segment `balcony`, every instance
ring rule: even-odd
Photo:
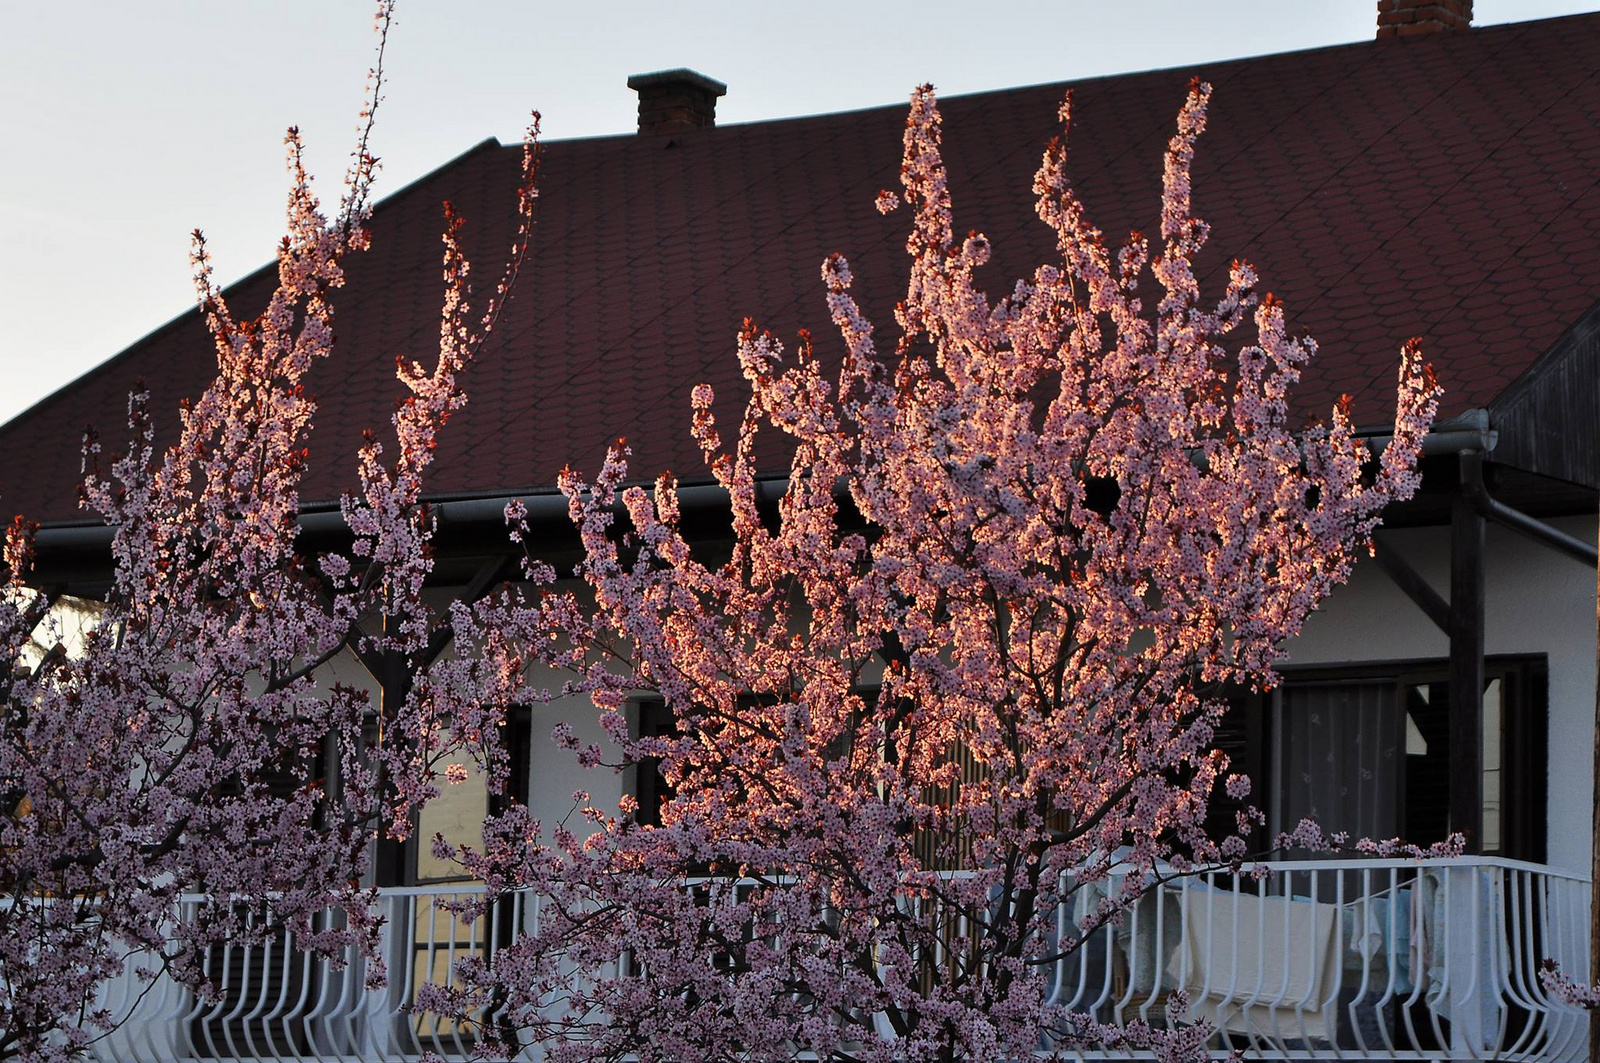
[[[1237,1049],[1272,1058],[1580,1060],[1587,1057],[1587,1016],[1549,997],[1537,980],[1538,965],[1548,956],[1575,973],[1587,970],[1589,881],[1544,867],[1490,857],[1450,861],[1349,860],[1283,862],[1262,882],[1224,872],[1183,879],[1145,895],[1118,926],[1105,927],[1050,973],[1053,999],[1104,1021],[1162,1020],[1170,990],[1185,988],[1197,1013],[1215,1024],[1214,1055]],[[96,1058],[124,1063],[188,1060],[412,1060],[425,1053],[462,1058],[475,1047],[470,1029],[410,1008],[418,984],[447,979],[454,959],[491,950],[540,919],[539,898],[523,894],[471,927],[440,905],[472,893],[471,885],[385,889],[390,975],[388,988],[367,990],[358,960],[341,970],[280,940],[255,948],[217,948],[210,958],[221,995],[208,1003],[169,981],[143,986],[130,975],[107,988],[103,1001],[123,1022],[117,1031],[92,1046]],[[1064,928],[1096,898],[1080,890],[1076,912],[1060,913]]]

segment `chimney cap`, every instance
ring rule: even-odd
[[[687,68],[672,69],[631,75],[627,80],[627,87],[636,91],[656,88],[679,87],[695,88],[717,97],[725,95],[727,91],[727,84]]]
[[[1378,0],[1377,38],[1420,36],[1443,32],[1462,31],[1470,28],[1473,16],[1473,0]]]

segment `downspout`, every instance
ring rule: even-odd
[[[1462,489],[1480,515],[1592,568],[1600,564],[1600,553],[1596,546],[1570,535],[1495,499],[1490,495],[1482,477],[1481,461],[1463,463]]]

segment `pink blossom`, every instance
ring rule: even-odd
[[[510,269],[481,316],[468,318],[468,266],[456,242],[457,219],[446,225],[440,350],[435,364],[405,363],[398,374],[408,397],[393,420],[398,443],[391,464],[375,441],[360,452],[344,511],[357,543],[349,555],[304,556],[296,544],[301,480],[311,459],[306,443],[318,405],[305,389],[307,372],[334,349],[334,302],[349,254],[363,249],[376,161],[369,148],[393,3],[377,4],[379,43],[360,134],[337,212],[328,218],[312,191],[297,130],[286,137],[291,189],[275,289],[259,316],[240,320],[215,282],[205,239],[196,232],[192,257],[201,314],[215,346],[217,377],[180,415],[173,444],[159,452],[146,394],[129,397],[129,445],[113,456],[91,437],[84,443],[84,505],[112,527],[113,580],[103,602],[75,606],[94,617],[69,653],[26,658],[31,639],[61,633],[49,598],[30,586],[31,526],[20,518],[9,527],[1,574],[0,641],[20,672],[9,669],[0,708],[0,830],[0,1058],[58,1061],[96,1044],[116,1020],[92,1007],[99,986],[131,967],[146,984],[163,974],[203,996],[217,993],[206,968],[214,942],[246,949],[290,932],[299,947],[343,962],[352,950],[364,958],[369,988],[384,980],[375,891],[359,887],[386,821],[402,837],[412,808],[433,794],[437,767],[498,722],[493,714],[516,684],[502,672],[425,667],[428,641],[448,629],[419,596],[430,566],[432,523],[419,497],[439,429],[464,400],[457,378],[492,327],[526,251],[537,149],[530,139],[519,203],[523,227]],[[416,681],[383,697],[329,681],[323,666],[351,652],[397,656]],[[479,745],[483,766],[503,784],[504,753]],[[378,741],[368,741],[368,723],[379,709]],[[451,782],[465,776],[464,764],[444,768]]]
[[[627,800],[620,818],[579,793],[567,821],[541,835],[519,811],[492,826],[463,864],[504,889],[529,889],[551,899],[539,928],[496,954],[492,969],[458,968],[451,990],[459,1015],[493,1001],[503,1022],[562,1061],[638,1058],[998,1059],[1103,1046],[1173,1060],[1203,1058],[1210,1029],[1183,1021],[1178,997],[1168,1027],[1104,1025],[1051,1002],[1046,972],[1163,877],[1243,860],[1260,812],[1240,812],[1237,835],[1213,840],[1203,826],[1215,786],[1242,800],[1249,788],[1212,744],[1223,706],[1206,692],[1225,682],[1267,688],[1279,648],[1348,572],[1386,505],[1416,489],[1416,459],[1440,394],[1412,342],[1399,352],[1394,436],[1374,470],[1343,408],[1308,432],[1290,415],[1293,388],[1315,351],[1247,263],[1234,263],[1220,296],[1203,294],[1193,263],[1210,234],[1192,204],[1191,169],[1212,89],[1193,84],[1166,152],[1157,236],[1134,235],[1113,252],[1071,189],[1065,133],[1047,148],[1034,179],[1038,215],[1054,232],[1060,254],[992,300],[973,280],[993,251],[983,233],[957,234],[932,89],[915,92],[903,141],[903,196],[879,195],[879,208],[910,207],[908,287],[886,342],[856,301],[851,264],[835,253],[820,266],[828,314],[840,332],[833,360],[746,323],[735,348],[751,396],[726,445],[706,385],[693,389],[690,430],[730,503],[731,540],[714,560],[688,547],[672,476],[634,487],[625,447],[613,448],[591,480],[569,469],[560,483],[583,548],[584,595],[550,588],[534,602],[513,593],[474,612],[472,639],[507,661],[538,660],[569,675],[565,692],[591,695],[609,748],[583,744],[565,721],[552,736],[588,767],[659,772],[666,789],[653,825]],[[760,433],[779,434],[792,457],[776,509],[768,507],[755,457]],[[641,735],[620,710],[643,690],[663,702],[674,726]],[[1290,833],[1294,844],[1343,845],[1308,822]],[[1083,920],[1063,919],[1090,885],[1104,890]]]

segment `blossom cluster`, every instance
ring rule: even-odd
[[[1539,980],[1542,987],[1556,999],[1574,1007],[1585,1010],[1600,1010],[1600,989],[1593,985],[1578,982],[1565,974],[1554,960],[1547,959],[1542,962],[1539,972]]]
[[[1316,343],[1289,330],[1286,310],[1245,262],[1233,262],[1220,297],[1205,298],[1194,264],[1209,231],[1192,206],[1190,173],[1212,89],[1192,84],[1166,152],[1157,239],[1134,233],[1114,251],[1088,220],[1069,180],[1065,134],[1048,147],[1033,182],[1039,217],[1055,231],[1060,255],[992,300],[974,279],[993,251],[983,234],[957,235],[934,92],[914,93],[904,138],[901,191],[876,198],[883,213],[910,208],[909,277],[893,347],[881,350],[843,255],[821,265],[827,305],[841,338],[834,359],[746,324],[736,346],[751,398],[727,448],[706,385],[692,393],[692,431],[730,504],[731,544],[715,557],[685,537],[672,475],[638,487],[619,443],[591,481],[569,470],[560,482],[583,545],[582,591],[511,592],[458,621],[478,653],[471,681],[513,691],[530,659],[558,669],[594,701],[609,747],[581,745],[569,727],[555,736],[585,764],[659,771],[667,794],[653,818],[576,799],[574,818],[546,826],[515,808],[455,856],[489,887],[480,914],[506,889],[531,889],[549,898],[537,929],[423,995],[427,1007],[495,1017],[490,1034],[545,1042],[554,1060],[1011,1058],[1107,1043],[1178,1060],[1203,1052],[1205,1031],[1182,1024],[1110,1028],[1052,1002],[1049,970],[1166,875],[1243,858],[1245,841],[1206,836],[1207,803],[1215,785],[1246,794],[1213,742],[1224,685],[1271,686],[1278,648],[1346,575],[1386,506],[1417,488],[1417,458],[1440,392],[1413,341],[1399,353],[1393,438],[1374,463],[1343,404],[1309,431],[1291,417],[1291,394]],[[779,432],[793,456],[774,512],[755,460],[762,432]],[[641,735],[625,709],[643,691],[664,701],[675,726]],[[1063,919],[1090,889],[1102,890],[1084,920]]]
[[[371,984],[381,983],[380,923],[369,888],[373,841],[385,830],[402,837],[411,807],[426,798],[450,751],[430,738],[463,690],[430,679],[430,650],[448,631],[421,601],[434,531],[420,495],[438,432],[464,400],[457,378],[494,325],[528,249],[537,149],[530,129],[519,201],[522,225],[507,272],[481,318],[469,317],[468,268],[451,215],[445,234],[445,293],[438,358],[431,367],[404,362],[398,375],[410,394],[393,418],[396,458],[387,465],[375,440],[359,454],[359,492],[344,501],[354,550],[307,558],[297,542],[301,482],[311,457],[305,443],[316,410],[306,376],[334,348],[333,303],[349,255],[366,247],[370,196],[377,165],[368,143],[383,84],[383,52],[393,8],[386,0],[377,9],[378,53],[340,208],[330,219],[312,192],[295,129],[287,137],[291,189],[274,293],[259,315],[241,319],[214,283],[204,238],[195,233],[193,259],[200,306],[215,347],[217,376],[184,408],[174,442],[161,449],[146,395],[130,398],[131,444],[104,469],[102,444],[86,439],[83,504],[113,529],[111,584],[100,603],[73,602],[29,584],[33,529],[19,518],[8,530],[0,596],[0,649],[22,667],[0,674],[0,1059],[63,1060],[106,1036],[121,1018],[96,1004],[102,984],[131,970],[146,984],[167,976],[207,998],[218,991],[210,948],[223,941],[239,949],[291,934],[295,948],[341,963],[355,950]],[[390,665],[369,671],[418,677],[382,696],[329,681],[326,666],[339,656]],[[75,610],[90,620],[69,631],[63,618]]]

